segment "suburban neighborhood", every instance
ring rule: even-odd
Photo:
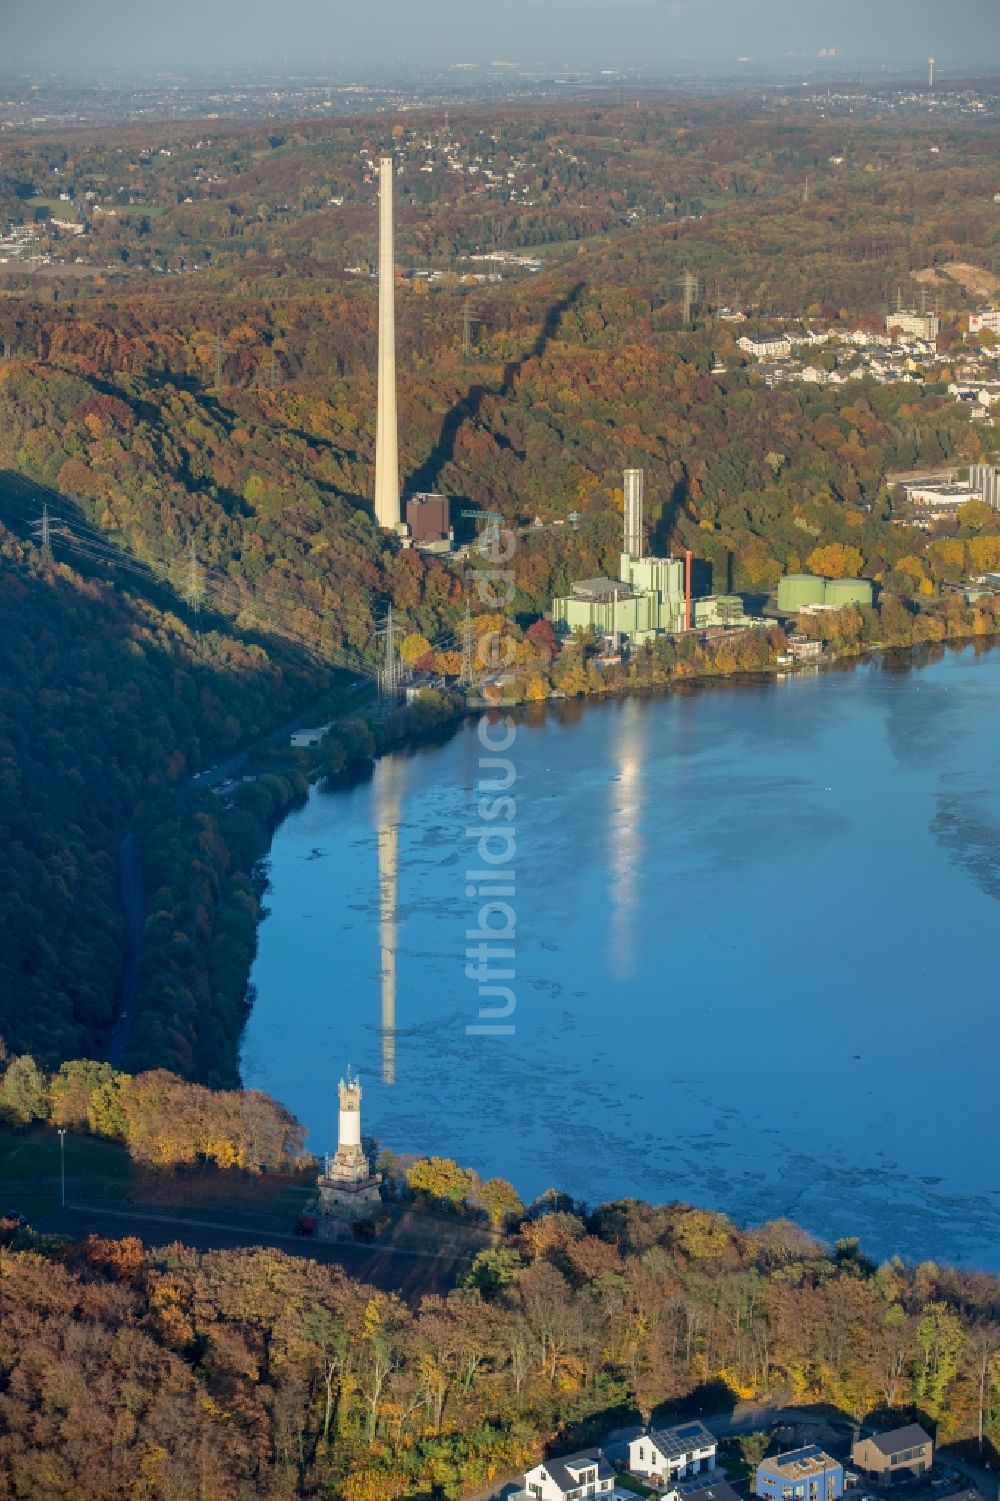
[[[665,1424],[655,1423],[631,1430],[615,1430],[603,1443],[547,1456],[493,1495],[497,1501],[579,1501],[592,1496],[614,1501],[634,1501],[638,1496],[677,1501],[889,1501],[998,1501],[997,1482],[988,1475],[988,1464],[981,1467],[958,1456],[937,1457],[932,1433],[916,1420],[895,1426],[853,1423],[839,1414],[794,1409]]]

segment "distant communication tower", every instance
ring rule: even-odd
[[[640,559],[643,554],[643,541],[642,537],[643,523],[644,470],[632,468],[624,471],[624,541],[623,550],[627,556],[633,559]]]
[[[934,79],[934,72],[935,60],[933,56],[928,58],[928,87],[933,89]]]

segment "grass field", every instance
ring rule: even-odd
[[[296,1223],[316,1191],[312,1177],[283,1174],[252,1175],[209,1168],[160,1173],[135,1166],[122,1144],[83,1135],[65,1135],[66,1209],[61,1207],[59,1135],[53,1128],[38,1126],[19,1131],[0,1126],[0,1213],[23,1213],[35,1230],[83,1238],[92,1233],[110,1237],[136,1236],[152,1247],[178,1241],[204,1250],[247,1248],[262,1244],[340,1265],[352,1275],[415,1300],[428,1291],[442,1292],[454,1285],[479,1250],[495,1240],[484,1225],[406,1205],[390,1205],[388,1227],[372,1246],[352,1241],[326,1242],[295,1236]]]
[[[19,1132],[0,1128],[0,1213],[15,1211],[22,1213],[33,1223],[39,1223],[60,1207],[60,1142],[55,1129],[38,1128]],[[66,1196],[68,1203],[75,1197],[127,1197],[134,1180],[135,1170],[126,1150],[120,1144],[92,1137],[67,1134],[65,1142]]]

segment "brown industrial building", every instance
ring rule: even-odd
[[[874,1482],[884,1485],[921,1476],[933,1467],[933,1439],[917,1424],[910,1424],[888,1432],[872,1435],[854,1442],[851,1453],[851,1464]]]
[[[415,543],[430,543],[448,540],[450,527],[449,502],[447,496],[431,493],[420,493],[408,497],[406,504],[406,522]]]

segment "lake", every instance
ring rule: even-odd
[[[942,1259],[1000,1270],[1000,1154],[997,1150],[997,919],[1000,912],[1000,649],[968,648],[873,660],[810,675],[689,688],[660,696],[555,704],[517,717],[512,743],[515,854],[495,868],[514,890],[515,935],[509,998],[484,1003],[511,1016],[483,1024],[478,980],[465,972],[486,895],[466,872],[485,869],[479,850],[481,780],[511,775],[483,768],[476,720],[444,744],[380,760],[370,781],[336,792],[318,790],[277,829],[270,858],[270,889],[253,976],[257,997],[244,1042],[244,1080],[281,1098],[308,1126],[314,1151],[336,1146],[336,1083],[350,1062],[363,1078],[365,1130],[396,1151],[443,1155],[514,1182],[526,1201],[552,1185],[591,1202],[629,1195],[718,1207],[745,1224],[786,1215],[826,1239],[858,1234],[869,1254]],[[510,828],[505,807],[486,829]]]

